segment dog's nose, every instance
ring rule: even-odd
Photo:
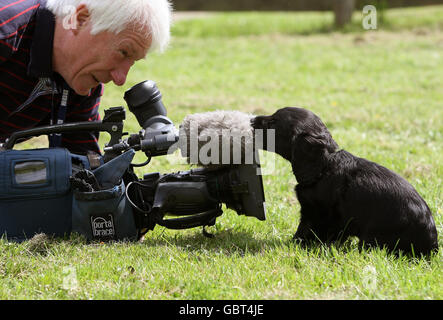
[[[267,117],[265,116],[256,116],[256,117],[252,119],[251,124],[254,129],[263,129],[267,128],[267,122],[265,118]]]
[[[255,129],[259,128],[258,127],[259,121],[259,116],[255,116],[254,118],[251,118],[250,122],[252,127]]]

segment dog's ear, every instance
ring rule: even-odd
[[[336,142],[333,139],[329,131],[325,130],[318,133],[301,134],[300,137],[306,141],[306,143],[314,147],[317,147],[324,148],[329,152],[333,152],[337,150],[338,146]]]
[[[301,139],[304,139],[305,143],[303,144],[311,146],[309,147],[311,148],[321,148],[326,146],[327,144],[327,137],[324,135],[316,135],[307,134],[303,135],[300,135]]]
[[[328,147],[330,143],[328,137],[323,135],[301,134],[293,138],[291,151],[292,155],[291,162],[293,171],[296,178],[299,183],[310,183],[316,180],[321,174],[327,162],[326,156]]]

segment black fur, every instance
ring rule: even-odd
[[[340,150],[323,122],[312,112],[302,108],[288,107],[279,110],[270,116],[258,116],[252,120],[253,129],[275,129],[275,152],[291,162],[293,171],[298,183],[295,189],[301,208],[301,221],[293,238],[306,242],[319,240],[324,243],[346,240],[350,236],[357,236],[360,240],[360,246],[384,246],[389,250],[428,255],[432,250],[438,250],[437,230],[429,207],[413,187],[405,179],[388,169],[373,162],[355,156],[344,150]],[[265,143],[264,149],[268,148]]]

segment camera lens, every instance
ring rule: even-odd
[[[147,121],[151,118],[159,115],[166,116],[167,112],[162,102],[162,96],[154,81],[148,80],[135,85],[124,93],[124,98],[128,106],[130,111],[136,116],[137,120],[142,128],[146,128],[148,126]]]
[[[168,154],[167,153],[169,149],[178,139],[173,123],[167,116],[167,112],[162,102],[162,96],[157,87],[155,82],[151,80],[147,80],[136,85],[125,92],[124,98],[130,110],[136,117],[138,122],[143,129],[139,133],[138,137],[131,140],[134,143],[139,144],[140,149],[145,152],[148,157]]]

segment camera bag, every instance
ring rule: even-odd
[[[0,235],[5,237],[9,240],[23,240],[31,237],[38,233],[44,233],[50,236],[62,237],[74,232],[81,234],[89,240],[103,241],[108,240],[136,239],[137,235],[132,209],[125,197],[125,187],[122,177],[124,172],[128,167],[134,155],[134,151],[129,151],[92,170],[87,157],[70,153],[66,148],[50,148],[48,149],[20,150],[6,150],[0,152]],[[75,189],[71,182],[76,173],[86,170],[92,173],[101,187],[99,190],[81,191]]]

